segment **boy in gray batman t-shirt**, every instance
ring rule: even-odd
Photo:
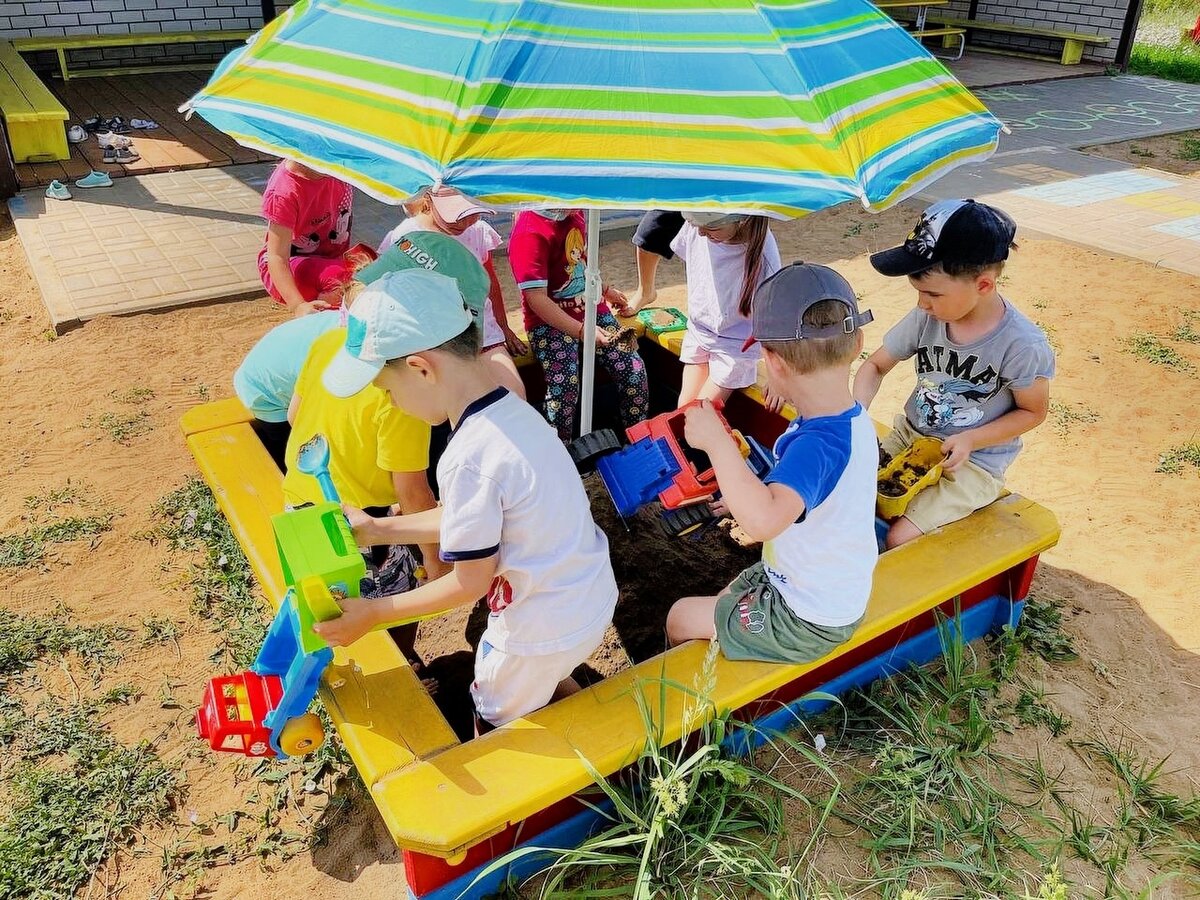
[[[892,521],[886,541],[889,549],[963,517],[995,500],[1003,488],[1003,473],[1022,447],[1020,436],[1045,420],[1049,402],[1049,380],[1055,373],[1055,358],[1043,331],[998,294],[996,283],[1015,237],[1015,224],[1004,212],[972,200],[946,200],[927,208],[903,245],[871,256],[872,265],[885,276],[907,276],[918,293],[917,306],[885,335],[882,346],[861,367],[855,377],[854,395],[866,407],[876,395],[884,376],[902,360],[915,357],[917,384],[892,432],[882,440],[883,449],[893,456],[923,435],[942,439],[945,456],[942,479],[913,498],[903,516]]]

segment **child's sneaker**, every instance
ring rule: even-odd
[[[47,188],[45,194],[49,198],[59,200],[71,200],[72,196],[69,190],[65,185],[55,179]]]
[[[79,125],[73,125],[68,129],[67,136],[68,143],[77,144],[82,143],[86,141],[88,137],[88,133],[84,128]]]
[[[96,135],[99,146],[103,148],[115,148],[128,147],[132,146],[132,142],[130,138],[124,136],[111,131],[99,132]]]
[[[89,188],[110,187],[113,183],[109,175],[106,173],[93,170],[90,174],[80,179],[75,182],[75,187],[80,188]]]

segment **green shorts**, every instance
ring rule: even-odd
[[[858,628],[862,620],[843,626],[824,626],[804,621],[795,614],[770,582],[761,562],[744,570],[718,599],[715,611],[715,630],[722,651],[730,660],[750,660],[798,664],[820,659],[848,640]]]

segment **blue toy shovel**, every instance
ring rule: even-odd
[[[331,502],[340,503],[340,498],[329,474],[330,450],[328,442],[324,435],[318,433],[300,447],[297,457],[297,467],[302,473],[316,478],[325,499]]]

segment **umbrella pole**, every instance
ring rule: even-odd
[[[580,413],[580,435],[592,432],[595,370],[597,309],[601,292],[601,278],[598,264],[599,254],[600,210],[588,210],[586,287],[585,294],[585,312],[582,355],[583,361]]]

